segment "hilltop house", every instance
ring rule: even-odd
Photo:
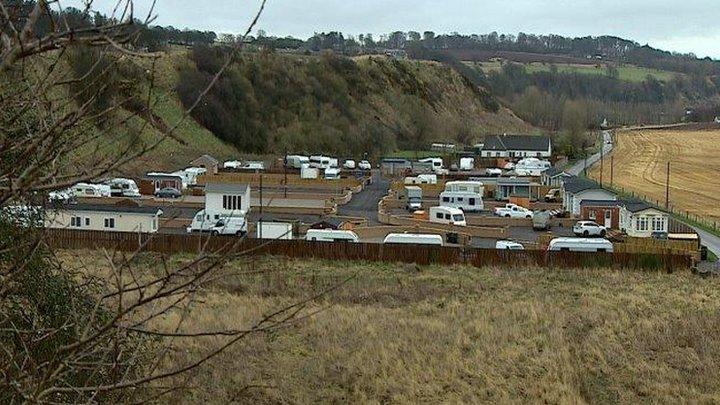
[[[609,190],[604,189],[594,181],[582,178],[574,177],[570,177],[564,181],[561,189],[563,196],[563,208],[568,212],[575,216],[581,216],[581,204],[584,200],[607,201],[617,201],[617,195]]]
[[[230,183],[208,183],[205,187],[205,209],[207,213],[226,216],[244,216],[250,211],[251,203],[250,187],[244,184]]]
[[[519,135],[497,135],[488,137],[482,145],[480,152],[481,157],[485,158],[502,157],[518,158],[529,157],[548,158],[552,156],[552,144],[551,139],[547,136]]]
[[[113,205],[87,204],[65,204],[47,207],[45,224],[46,228],[125,232],[146,233],[157,233],[159,226],[159,218],[162,214],[162,210],[157,207],[147,207],[136,204],[125,203]]]

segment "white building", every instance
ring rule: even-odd
[[[157,207],[143,207],[136,205],[110,205],[88,204],[65,204],[55,207],[49,207],[46,211],[45,225],[47,228],[123,232],[148,233],[157,233],[159,226],[159,218],[162,214],[162,210]]]
[[[653,207],[644,202],[626,202],[621,205],[620,212],[620,227],[628,236],[645,238],[650,237],[656,232],[668,233],[669,225],[669,214]]]
[[[581,204],[583,200],[606,201],[617,201],[617,195],[609,190],[605,190],[593,181],[576,177],[572,177],[565,180],[562,187],[563,201],[563,208],[568,212],[578,217],[581,213]]]
[[[233,216],[242,216],[248,213],[250,209],[251,200],[250,187],[244,184],[230,183],[208,183],[205,187],[205,208],[206,212],[215,214]]]
[[[522,135],[494,135],[486,138],[480,151],[481,157],[501,157],[520,158],[527,157],[548,158],[552,156],[552,143],[550,138],[546,136]]]

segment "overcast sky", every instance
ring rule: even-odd
[[[568,36],[615,35],[666,50],[694,53],[701,57],[708,56],[720,59],[720,5],[717,0],[454,0],[268,0],[267,7],[257,27],[277,36],[291,35],[306,38],[315,32],[340,31],[350,34],[371,33],[376,35],[397,30],[434,31],[438,33],[460,32],[465,34],[497,32],[515,34],[519,32],[542,34],[552,33]],[[251,19],[260,3],[256,0],[158,0],[156,8],[157,24],[233,33],[240,33]],[[109,13],[117,0],[95,0],[96,9]],[[140,12],[146,13],[151,0],[135,0],[136,15]],[[77,3],[81,0],[66,0],[65,4]]]

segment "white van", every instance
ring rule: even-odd
[[[457,226],[468,226],[463,211],[457,208],[439,206],[430,208],[429,215],[429,221],[435,223],[456,225]]]
[[[469,192],[453,192],[445,191],[440,194],[439,201],[439,206],[458,208],[466,212],[479,212],[483,210],[484,206],[481,194]]]
[[[307,231],[306,238],[307,241],[334,242],[342,242],[359,243],[359,237],[354,232],[342,230],[320,229],[311,229]]]
[[[341,178],[340,175],[341,171],[339,169],[333,168],[327,168],[326,170],[325,168],[324,178],[327,180],[338,180]]]
[[[606,239],[571,238],[555,238],[550,243],[547,250],[549,252],[567,251],[572,252],[592,252],[611,253],[615,251],[612,243]]]
[[[248,228],[246,219],[243,217],[232,216],[223,218],[216,222],[212,229],[212,234],[217,235],[233,235],[244,236],[247,232]]]
[[[391,233],[386,236],[383,243],[386,244],[400,244],[423,245],[430,245],[443,246],[443,239],[441,235],[429,234],[420,234],[398,233]]]

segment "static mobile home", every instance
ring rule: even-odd
[[[75,204],[66,204],[57,206],[47,207],[45,225],[49,228],[123,232],[156,233],[159,227],[159,218],[162,214],[162,210],[157,207],[150,207],[119,205]]]

